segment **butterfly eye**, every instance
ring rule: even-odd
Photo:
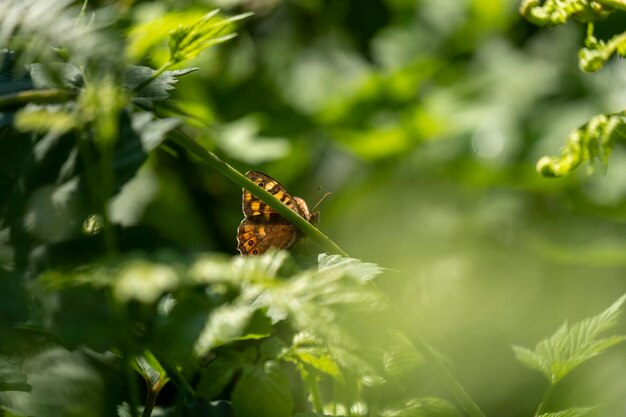
[[[258,253],[258,250],[255,249],[252,253],[255,255],[259,254]]]
[[[250,240],[246,243],[248,243],[248,245],[252,246],[253,244],[253,240]]]

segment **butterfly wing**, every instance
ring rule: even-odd
[[[293,245],[298,239],[299,233],[296,227],[281,216],[275,213],[247,217],[240,223],[237,234],[238,248],[241,255],[258,255],[264,253],[271,247],[279,249],[286,249]]]
[[[304,214],[301,210],[300,205],[294,197],[292,197],[280,183],[266,174],[256,171],[249,171],[245,175],[259,186],[263,188],[279,200],[297,213],[304,217]],[[246,189],[243,189],[242,202],[242,209],[245,217],[250,217],[265,214],[277,214],[274,210],[256,197]]]

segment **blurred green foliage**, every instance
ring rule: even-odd
[[[0,2],[0,295],[0,415],[13,416],[322,416],[530,416],[619,415],[626,406],[623,345],[613,348],[561,380],[565,373],[623,339],[624,325],[616,320],[623,298],[596,316],[625,292],[626,153],[618,146],[624,136],[624,65],[612,56],[623,54],[624,15],[617,1],[420,0],[179,0],[133,1],[11,0]],[[255,258],[236,257],[236,228],[241,219],[241,187],[186,147],[177,137],[193,141],[239,170],[261,170],[280,180],[291,192],[315,203],[317,186],[334,193],[321,204],[321,230],[353,258],[325,254],[310,238],[297,247],[292,257],[281,251]],[[573,169],[588,161],[604,168],[592,176]],[[521,362],[547,375],[549,383],[520,366]]]

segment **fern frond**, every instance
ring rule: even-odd
[[[568,174],[583,162],[589,161],[594,162],[598,160],[605,166],[616,143],[622,141],[626,138],[626,111],[612,114],[594,116],[589,122],[573,131],[569,134],[564,148],[560,156],[550,157],[542,157],[537,163],[536,168],[538,172],[547,177],[560,177]]]
[[[585,47],[579,51],[579,66],[582,71],[589,72],[595,72],[602,68],[613,55],[617,53],[621,56],[626,55],[626,32],[624,32],[611,38],[610,40],[606,41],[598,40],[593,36],[588,36],[585,41]]]
[[[520,14],[530,22],[539,26],[551,26],[563,24],[571,17],[580,22],[587,22],[601,20],[605,19],[609,13],[613,10],[613,5],[605,4],[610,2],[583,0],[524,0],[519,8]]]

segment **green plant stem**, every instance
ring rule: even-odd
[[[312,398],[313,402],[314,411],[318,414],[323,414],[323,408],[321,400],[321,396],[319,390],[319,389],[315,375],[309,372],[307,379],[307,384],[311,393]]]
[[[328,252],[341,255],[346,257],[349,255],[344,251],[335,243],[302,217],[285,205],[264,189],[258,186],[231,166],[222,160],[213,153],[207,150],[179,129],[172,131],[171,139],[180,146],[206,163],[232,181],[236,184],[248,190],[257,197],[293,224],[306,235],[316,241]]]
[[[544,393],[543,397],[533,417],[537,417],[542,414],[552,394],[555,385],[551,382]]]
[[[0,109],[7,108],[17,105],[26,104],[33,102],[43,103],[64,102],[76,96],[77,94],[71,91],[54,88],[49,89],[33,90],[28,90],[2,95],[0,95]]]
[[[157,398],[160,391],[163,386],[160,379],[156,384],[152,386],[147,382],[148,387],[148,391],[145,404],[144,409],[142,413],[142,417],[150,417],[152,413]]]
[[[414,347],[423,355],[426,360],[433,368],[439,379],[443,382],[459,404],[466,412],[471,417],[485,417],[485,415],[449,370],[447,367],[408,319],[380,288],[372,281],[369,282],[375,290],[390,306],[398,317],[399,321],[403,326],[405,331]]]

